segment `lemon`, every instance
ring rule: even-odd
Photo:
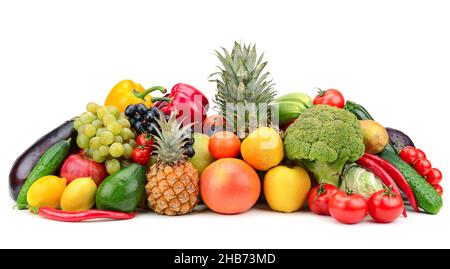
[[[79,178],[74,180],[67,186],[62,195],[60,204],[63,211],[80,211],[89,210],[93,206],[95,202],[95,198],[97,187],[94,181],[90,178]]]
[[[67,179],[61,178],[52,175],[50,176],[45,176],[37,180],[33,183],[28,191],[27,196],[27,201],[30,209],[33,210],[40,207],[44,206],[54,208],[58,207],[60,200],[62,194],[66,186]]]

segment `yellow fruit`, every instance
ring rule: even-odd
[[[283,142],[278,132],[271,128],[267,127],[262,127],[257,129],[244,139],[241,145],[241,154],[244,160],[254,168],[261,171],[266,171],[273,167],[277,166],[284,158],[284,153]]]
[[[44,206],[54,208],[58,207],[60,200],[62,194],[66,186],[67,179],[63,178],[60,178],[56,176],[44,176],[33,183],[28,191],[27,196],[27,201],[30,209],[33,210],[36,208],[42,207]]]
[[[302,208],[306,200],[311,187],[310,177],[305,169],[301,167],[294,167],[292,168],[284,166],[278,166],[269,170],[264,177],[264,194],[269,205],[273,210],[288,213],[296,211]]]
[[[79,178],[72,181],[65,189],[62,195],[60,203],[62,210],[67,211],[82,211],[91,209],[95,202],[96,193],[97,189],[96,183],[90,178]]]

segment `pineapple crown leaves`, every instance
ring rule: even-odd
[[[177,121],[176,117],[178,113],[177,111],[173,111],[167,121],[163,113],[159,110],[159,119],[155,118],[155,120],[159,127],[153,123],[156,131],[156,135],[154,137],[155,144],[153,145],[158,156],[158,160],[161,160],[166,163],[174,163],[181,160],[186,158],[186,149],[182,147],[184,147],[187,142],[186,139],[190,137],[191,128],[194,123],[189,124],[182,126],[182,121]]]
[[[270,72],[263,72],[268,62],[263,60],[264,52],[258,58],[255,45],[247,45],[235,42],[231,53],[226,49],[222,47],[222,52],[215,50],[215,54],[220,61],[222,66],[218,66],[219,71],[210,75],[210,81],[216,83],[217,89],[215,96],[213,100],[220,113],[227,118],[232,117],[236,125],[238,119],[244,119],[244,123],[248,123],[251,116],[258,119],[264,117],[270,121],[270,107],[276,97],[276,93],[272,79],[269,79]],[[252,104],[258,105],[265,104],[265,111],[261,111],[257,108],[256,114],[252,115],[248,111],[241,115],[237,111],[231,114],[226,111],[231,109],[230,104],[233,105],[241,104],[245,106]]]
[[[257,58],[256,45],[247,45],[235,42],[231,54],[223,47],[223,54],[215,49],[215,54],[221,62],[222,67],[218,66],[219,72],[212,73],[209,78],[220,76],[215,79],[210,79],[211,82],[217,82],[217,92],[215,96],[214,101],[219,108],[224,112],[227,102],[234,103],[265,103],[269,104],[273,102],[277,92],[273,89],[274,84],[271,79],[269,81],[269,72],[261,74],[268,62],[266,61],[263,62],[264,52]]]

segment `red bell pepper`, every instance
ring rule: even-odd
[[[187,84],[179,83],[174,86],[169,94],[164,95],[172,100],[170,102],[164,101],[159,101],[154,104],[159,109],[164,113],[168,115],[176,110],[178,113],[177,120],[182,121],[184,126],[185,125],[190,123],[194,123],[194,130],[197,132],[202,132],[202,123],[205,119],[207,115],[207,111],[209,107],[209,103],[207,97],[199,90],[194,87]]]

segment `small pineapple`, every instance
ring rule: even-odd
[[[269,77],[269,72],[262,72],[268,62],[263,60],[264,53],[258,57],[255,46],[248,46],[235,42],[231,55],[227,50],[223,48],[223,53],[216,51],[215,52],[222,65],[219,72],[214,73],[209,77],[213,77],[212,82],[216,82],[217,90],[215,95],[214,102],[217,106],[221,115],[227,119],[227,122],[233,122],[233,128],[240,138],[245,138],[252,131],[262,122],[270,125],[271,112],[270,107],[275,100],[276,92],[273,87],[274,85]],[[233,105],[235,109],[233,113],[231,112]],[[257,126],[250,126],[255,122]],[[244,107],[249,110],[241,109]]]
[[[181,127],[182,123],[176,121],[176,113],[173,113],[167,121],[162,114],[156,121],[160,128],[156,128],[155,143],[155,151],[158,157],[158,161],[150,167],[147,177],[148,182],[145,189],[148,196],[148,206],[158,214],[171,215],[181,215],[190,213],[197,204],[199,199],[199,180],[198,173],[192,164],[188,161],[183,147],[186,139],[190,134],[191,124]]]

